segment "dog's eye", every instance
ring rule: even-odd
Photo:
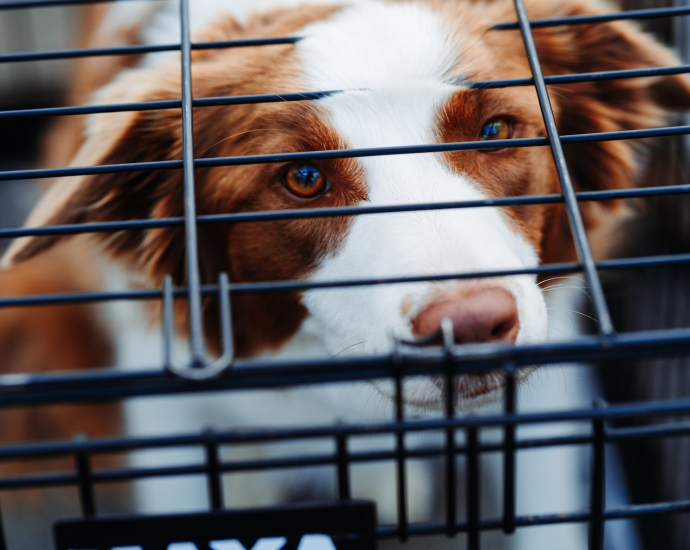
[[[290,192],[302,198],[312,198],[325,192],[328,188],[328,181],[317,169],[310,165],[292,165],[284,176],[284,184]]]
[[[482,128],[480,134],[480,139],[485,141],[510,139],[512,136],[513,130],[511,122],[505,118],[495,118],[486,122]]]

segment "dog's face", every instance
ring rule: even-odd
[[[467,82],[531,76],[519,32],[491,30],[493,23],[515,19],[511,1],[419,2],[365,2],[352,6],[305,7],[272,12],[240,26],[228,16],[208,28],[197,41],[292,35],[304,36],[296,45],[195,52],[192,83],[195,97],[340,90],[315,102],[269,104],[195,109],[194,141],[196,158],[286,152],[385,147],[546,136],[534,88],[471,89]],[[323,281],[510,270],[573,259],[573,249],[563,206],[545,205],[505,209],[471,208],[200,226],[200,258],[204,281],[211,283],[224,271],[233,282],[285,280]],[[237,296],[232,300],[237,351],[244,356],[283,346],[309,317],[333,353],[382,353],[390,350],[391,336],[412,340],[435,336],[444,318],[452,320],[456,342],[532,343],[546,338],[546,309],[535,276],[309,290],[304,293]],[[560,192],[549,147],[536,147],[222,167],[196,170],[198,211],[203,214],[301,209],[336,206],[424,204]],[[92,176],[60,182],[32,217],[33,225],[179,216],[183,213],[181,171]],[[684,76],[659,79],[620,80],[550,88],[561,133],[585,133],[655,126],[664,121],[663,108],[688,105],[690,85]],[[546,74],[610,70],[678,63],[670,52],[626,23],[535,29],[535,38]],[[96,115],[74,165],[180,159],[182,143],[179,110]],[[156,285],[168,272],[184,285],[184,242],[182,230],[166,228],[108,236],[109,249],[144,271]],[[567,147],[570,172],[578,189],[616,188],[633,185],[636,162],[631,142],[608,142]],[[117,103],[180,98],[179,64],[167,61],[123,72],[99,93],[99,101]],[[531,18],[599,12],[596,2],[572,0],[552,3],[527,2]],[[458,400],[472,403],[498,392],[500,384],[491,377],[466,377],[458,383]],[[596,250],[598,232],[609,231],[619,205],[581,205]],[[407,400],[425,407],[440,403],[445,389],[428,378],[410,384]],[[21,240],[10,253],[15,261],[30,257],[52,244],[53,238]],[[212,302],[207,309],[210,341],[214,342],[216,313]]]

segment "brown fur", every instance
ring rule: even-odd
[[[113,363],[113,348],[106,326],[100,319],[93,305],[68,304],[52,306],[15,307],[0,307],[0,353],[2,374],[78,370],[109,366]],[[47,407],[30,407],[0,411],[0,440],[6,444],[29,440],[69,438],[80,432],[91,436],[118,434],[120,425],[119,408],[112,404],[99,405],[59,405]],[[98,281],[91,278],[91,269],[79,269],[84,262],[84,250],[72,246],[63,247],[0,272],[0,297],[8,297],[79,292],[96,288]],[[31,471],[33,464],[25,462],[10,468],[3,466],[2,471]],[[70,460],[56,463],[55,467],[72,467]]]

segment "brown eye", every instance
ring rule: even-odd
[[[312,198],[325,192],[328,188],[328,183],[326,179],[317,169],[310,165],[292,165],[284,176],[284,184],[290,192],[302,198]]]
[[[480,139],[484,141],[502,140],[511,139],[513,131],[512,124],[508,119],[500,117],[487,121],[482,128],[480,134]]]

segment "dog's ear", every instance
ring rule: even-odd
[[[670,111],[690,108],[690,76],[679,75],[595,81],[586,83],[548,86],[555,106],[561,134],[583,134],[657,127],[668,123]],[[679,65],[679,60],[672,51],[628,21],[608,22],[532,29],[540,59],[546,75],[613,71]],[[641,160],[637,150],[640,141],[626,140],[564,146],[572,178],[579,190],[592,190],[628,187],[633,184]],[[562,0],[554,2],[531,0],[528,4],[528,12],[531,19],[601,14],[607,12],[605,3],[594,0]]]
[[[26,223],[30,227],[153,218],[168,218],[182,215],[182,170],[156,170],[71,177],[58,180],[45,195]],[[85,141],[72,163],[73,166],[91,166],[181,159],[182,141],[179,109],[95,114],[88,121]],[[173,247],[173,242],[180,237],[180,231],[175,228],[97,234],[115,256],[126,255],[146,271],[156,270],[175,274],[182,268],[183,245]],[[98,103],[119,103],[179,99],[179,80],[165,73],[152,75],[150,70],[135,69],[124,73],[99,93]],[[23,237],[14,242],[3,259],[5,265],[26,260],[53,246],[62,236]]]
[[[690,108],[690,78],[685,74],[627,79],[598,80],[593,82],[548,86],[559,129],[560,135],[600,133],[659,127],[670,123],[672,111]],[[679,65],[680,61],[672,51],[644,32],[634,23],[625,20],[532,29],[544,75],[602,72]],[[637,184],[645,164],[644,140],[632,139],[563,145],[572,181],[579,192],[631,187]],[[631,213],[624,201],[580,202],[580,207],[596,257],[603,257],[611,253],[619,240],[620,224]],[[603,14],[612,11],[604,2],[597,0],[558,0],[551,2],[528,0],[526,4],[530,19],[554,18]],[[543,261],[571,261],[575,256],[565,214],[562,208],[554,218],[555,229],[545,239]]]

